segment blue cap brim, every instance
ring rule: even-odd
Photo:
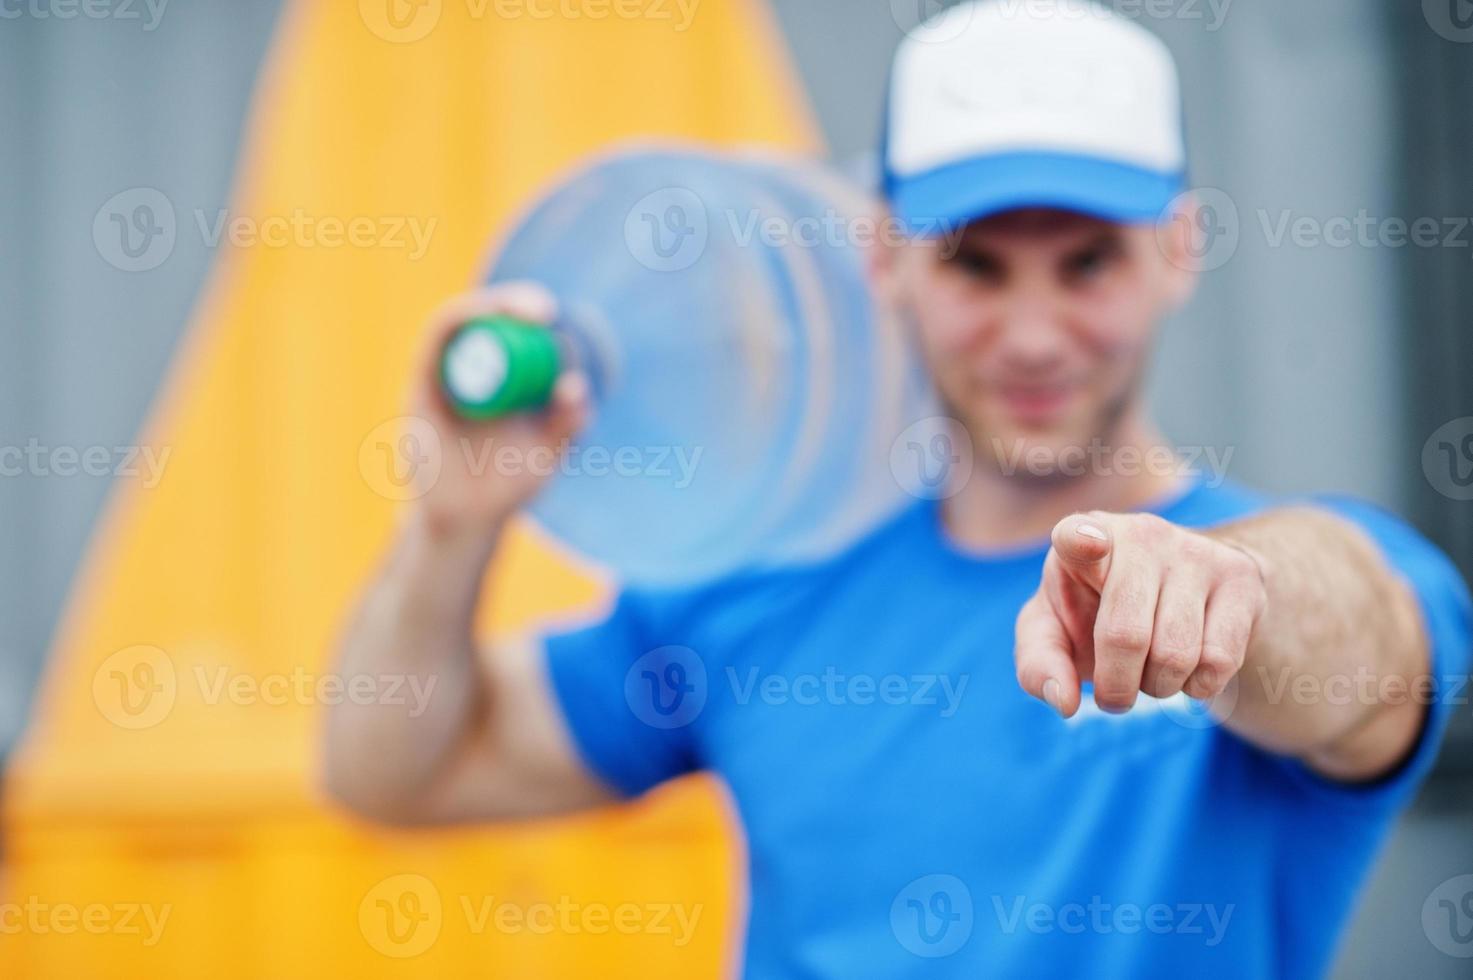
[[[1167,205],[1186,188],[1183,172],[1164,173],[1091,156],[1046,152],[1018,152],[970,158],[910,177],[890,176],[886,182],[893,214],[913,235],[930,236],[1002,212],[1024,208],[1053,208],[1075,211],[1126,225],[1164,221]]]

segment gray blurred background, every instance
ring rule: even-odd
[[[1473,214],[1473,6],[1465,0],[1388,4],[1374,0],[1118,0],[1113,5],[1166,38],[1183,68],[1195,186],[1221,190],[1238,214],[1221,209],[1208,272],[1195,303],[1168,328],[1153,386],[1162,419],[1178,444],[1232,452],[1229,476],[1275,491],[1349,490],[1399,510],[1473,570],[1473,504],[1443,491],[1454,474],[1423,469],[1423,447],[1443,423],[1473,415],[1473,229],[1433,246],[1274,244],[1283,218],[1436,218],[1439,222]],[[134,437],[183,328],[212,256],[198,236],[181,236],[169,261],[146,274],[128,274],[105,263],[92,245],[92,217],[112,194],[142,185],[209,211],[226,206],[244,112],[277,15],[276,1],[193,0],[169,6],[153,27],[142,3],[140,20],[36,18],[7,3],[0,27],[0,171],[9,177],[0,187],[0,446],[124,446]],[[1364,900],[1336,975],[1346,977],[1473,977],[1473,962],[1439,953],[1422,928],[1423,900],[1442,880],[1473,871],[1473,768],[1465,706],[1437,776],[1402,825]],[[106,478],[5,476],[0,484],[0,759],[19,737],[58,611],[107,491]],[[861,169],[876,138],[888,56],[903,28],[940,5],[924,0],[775,0],[778,16],[837,160]]]

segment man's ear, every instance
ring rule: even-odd
[[[880,234],[865,250],[865,265],[867,277],[873,294],[879,301],[894,309],[899,298],[899,272],[900,250],[903,246],[890,234]],[[895,226],[895,219],[885,210],[880,217],[880,228],[889,230]]]
[[[1205,245],[1200,218],[1200,203],[1194,194],[1188,193],[1178,198],[1175,210],[1158,224],[1155,230],[1158,245],[1166,260],[1166,277],[1164,301],[1169,312],[1174,312],[1186,304],[1195,292],[1199,279]]]

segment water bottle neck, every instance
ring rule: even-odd
[[[553,328],[559,344],[560,353],[566,365],[585,374],[589,382],[592,397],[595,402],[603,400],[617,385],[622,369],[622,356],[616,333],[603,311],[589,304],[572,303],[563,305]]]

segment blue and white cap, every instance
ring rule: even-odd
[[[1019,207],[1052,207],[1077,211],[1123,223],[1156,222],[1172,199],[1185,189],[1185,154],[1179,86],[1175,64],[1165,45],[1144,27],[1090,0],[971,0],[946,9],[909,32],[896,52],[891,74],[883,153],[885,191],[896,217],[915,232],[925,235]]]

